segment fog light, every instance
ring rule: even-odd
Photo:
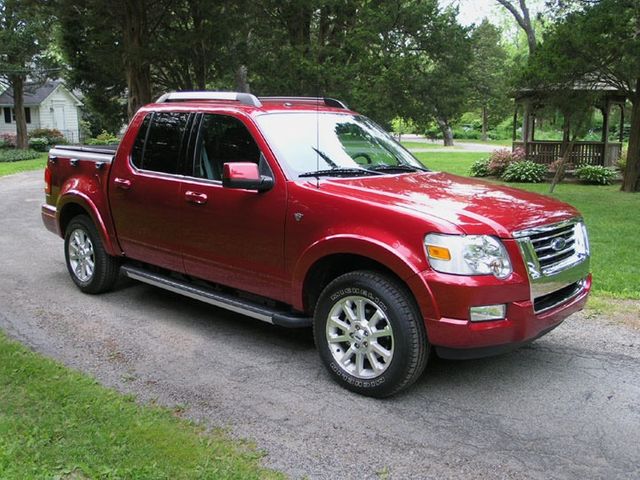
[[[472,307],[470,309],[470,321],[478,321],[501,320],[505,318],[506,314],[506,304],[498,304],[496,305],[492,305]]]

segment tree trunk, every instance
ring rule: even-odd
[[[236,71],[236,91],[246,93],[250,93],[250,86],[248,80],[248,68],[244,65],[240,65]]]
[[[147,6],[145,0],[128,0],[124,2],[123,42],[125,71],[128,90],[128,117],[131,118],[141,106],[151,102],[151,82],[150,67],[146,50],[147,26],[146,10]]]
[[[636,192],[640,191],[640,79],[637,80],[636,93],[633,102],[631,117],[631,128],[627,156],[626,168],[624,173],[624,177],[621,190],[627,192]]]
[[[26,119],[24,104],[24,77],[21,75],[10,75],[10,83],[13,90],[15,119],[16,123],[16,148],[20,149],[24,149],[28,148],[28,137]]]
[[[557,168],[553,179],[550,185],[549,193],[553,193],[556,185],[562,180],[564,173],[565,167],[571,157],[571,155],[577,136],[578,135],[574,135],[568,143],[564,143],[565,147],[564,150],[563,155]]]
[[[443,135],[444,146],[453,146],[454,142],[452,129],[448,122],[447,118],[437,118],[436,121]]]
[[[486,106],[482,106],[482,128],[481,137],[482,141],[486,142],[488,139],[487,133],[488,127],[488,112]]]

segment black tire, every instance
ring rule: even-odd
[[[429,358],[430,348],[421,314],[410,292],[398,282],[382,274],[369,271],[355,271],[340,276],[327,285],[319,297],[314,314],[314,337],[321,359],[334,379],[345,388],[363,395],[380,398],[390,396],[412,384],[422,374]],[[393,335],[385,338],[375,339],[375,343],[385,341],[384,351],[391,353],[390,359],[386,364],[383,357],[374,356],[371,362],[367,357],[372,352],[373,340],[367,344],[366,339],[374,339],[375,334],[388,324]],[[384,318],[373,327],[374,323],[364,322],[367,326],[361,327],[359,312],[352,322],[343,307],[350,308],[360,302],[362,306],[363,317],[374,322],[374,316],[384,312]],[[344,326],[333,330],[336,323],[328,318],[331,314],[345,325],[349,323],[351,333],[347,334]],[[357,356],[360,352],[363,359],[360,364],[361,370],[357,370]],[[378,374],[373,366],[374,361],[379,368],[383,362],[383,370]],[[348,335],[350,339],[341,344],[339,339]],[[351,371],[341,365],[345,358]],[[368,379],[363,377],[367,375],[374,375]],[[337,357],[343,355],[341,362]],[[352,356],[347,358],[350,351]],[[329,341],[330,334],[333,341]]]
[[[81,291],[91,294],[103,293],[110,290],[117,280],[119,272],[119,263],[117,259],[107,254],[96,228],[91,219],[85,215],[80,215],[73,218],[68,225],[65,232],[65,241],[64,245],[66,265],[72,279]],[[73,250],[78,242],[73,243],[75,234],[80,236],[85,235],[92,247],[87,255],[93,263],[93,269],[90,275],[80,266],[77,273],[74,269],[73,262],[79,261],[71,258],[70,249],[70,244],[74,243]]]

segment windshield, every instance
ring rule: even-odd
[[[340,175],[355,176],[364,174],[403,173],[419,170],[427,170],[412,155],[372,121],[363,116],[348,114],[313,112],[302,113],[292,112],[259,115],[256,120],[270,145],[289,174],[295,177],[300,176]]]

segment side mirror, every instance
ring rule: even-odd
[[[235,162],[233,163],[226,163],[223,165],[222,186],[228,188],[255,190],[261,192],[271,189],[274,185],[274,181],[272,177],[265,175],[261,175],[257,164],[250,162]]]

